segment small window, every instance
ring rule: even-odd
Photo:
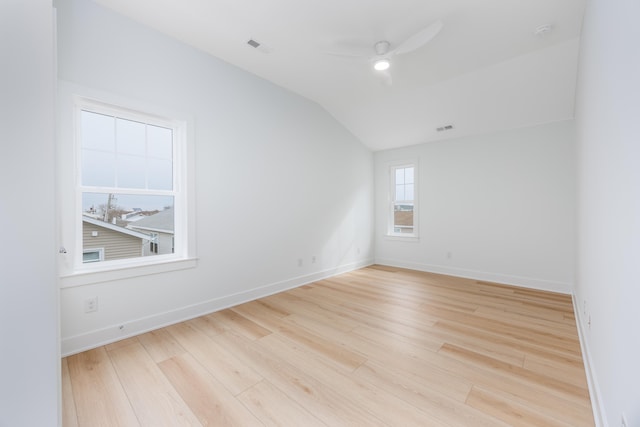
[[[104,249],[102,248],[96,248],[94,249],[84,249],[83,252],[83,263],[88,263],[99,262],[104,260]]]
[[[416,168],[415,164],[405,164],[397,166],[390,167],[390,195],[389,218],[389,235],[407,237],[417,237],[417,191]]]

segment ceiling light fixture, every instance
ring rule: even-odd
[[[390,66],[390,62],[387,58],[383,58],[381,59],[375,60],[373,65],[374,69],[378,71],[382,71],[387,70]]]

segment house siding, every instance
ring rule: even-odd
[[[83,248],[104,248],[104,261],[136,257],[142,256],[143,252],[143,243],[142,239],[131,236],[91,224],[83,223]],[[98,231],[98,236],[92,237],[92,231]]]

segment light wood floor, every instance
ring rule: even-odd
[[[571,300],[569,296],[393,268],[373,266],[65,358],[62,362],[64,426],[176,426],[183,425],[296,426],[594,426]]]

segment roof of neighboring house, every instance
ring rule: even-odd
[[[174,233],[174,208],[168,208],[155,214],[136,221],[128,226],[129,228],[167,233],[172,234]]]
[[[86,216],[83,215],[83,222],[118,232],[138,238],[148,240],[149,236],[146,234],[133,230],[122,227]]]

